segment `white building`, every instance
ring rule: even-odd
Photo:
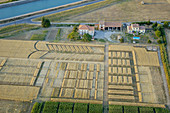
[[[127,26],[127,32],[131,34],[134,32],[145,33],[145,27],[143,26],[139,26],[139,24],[132,24],[129,26]]]
[[[94,31],[95,33],[94,27],[86,25],[79,25],[78,30],[79,28],[79,34],[82,35],[86,33],[91,34],[89,35],[94,36]]]

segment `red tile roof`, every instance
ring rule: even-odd
[[[99,24],[101,25],[105,25],[105,27],[122,27],[122,23],[120,22],[110,22],[100,21]]]
[[[139,28],[139,24],[133,24],[130,26],[137,28]]]
[[[94,31],[94,27],[86,25],[79,25],[78,29],[81,30],[85,30]]]

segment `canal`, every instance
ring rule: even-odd
[[[25,14],[30,13],[37,11],[38,11],[50,8],[57,7],[63,5],[64,5],[75,2],[82,1],[80,0],[39,0],[37,1],[36,1],[24,4],[14,6],[3,8],[0,9],[0,20],[9,18]]]

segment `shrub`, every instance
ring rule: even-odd
[[[39,112],[41,109],[40,103],[36,102],[35,103],[33,106],[31,113],[41,113]]]
[[[92,37],[92,36],[87,33],[86,33],[82,36],[82,38],[83,36],[82,41],[87,42],[91,41]]]
[[[100,42],[106,42],[105,39],[99,39]]]
[[[64,102],[60,103],[58,113],[72,113],[73,103],[69,103]]]
[[[164,108],[155,108],[156,113],[170,113],[170,111],[168,109]]]
[[[160,30],[156,30],[155,33],[155,35],[159,38],[161,35],[161,31]]]
[[[122,39],[119,39],[120,43],[123,43],[124,42],[124,38],[120,38]]]
[[[42,27],[46,28],[51,26],[50,20],[43,17],[42,20],[41,24],[42,26]]]
[[[150,40],[147,41],[149,44],[153,42]]]
[[[101,104],[90,104],[89,107],[89,113],[102,113],[103,111],[103,105]]]
[[[74,32],[72,31],[67,37],[68,39],[73,40],[79,40],[80,38],[80,36],[78,32]]]
[[[124,106],[124,113],[138,113],[138,107],[136,106]]]
[[[87,113],[87,108],[88,106],[87,105],[89,104],[83,103],[75,103],[74,108],[74,113]]]
[[[170,27],[169,26],[169,22],[165,21],[163,26],[166,28]]]
[[[157,39],[157,43],[160,44],[163,42],[159,39],[158,41]]]
[[[153,113],[153,108],[151,107],[140,107],[140,113]]]
[[[122,106],[118,105],[109,105],[109,113],[122,113]]]
[[[43,113],[56,113],[57,112],[58,104],[60,103],[56,102],[45,102],[44,109],[43,108]]]

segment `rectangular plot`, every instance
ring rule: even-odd
[[[123,83],[126,84],[128,83],[128,80],[127,76],[123,76]]]
[[[0,62],[0,67],[3,67],[7,60],[5,58],[4,60],[2,60],[1,64]]]
[[[109,65],[112,65],[113,63],[113,59],[109,59]]]
[[[76,46],[74,46],[74,47],[76,51],[76,52],[80,52],[79,48]]]
[[[109,82],[112,82],[112,76],[109,76],[108,80],[109,78]]]
[[[61,97],[63,97],[72,98],[73,96],[74,89],[64,88],[62,88],[62,92]]]
[[[129,74],[133,74],[131,72],[131,68],[127,68],[128,75]]]
[[[120,58],[121,56],[121,52],[117,52],[117,57]]]
[[[129,96],[117,95],[108,95],[108,98],[111,99],[122,99],[135,100],[135,97],[133,96]]]
[[[67,70],[78,70],[78,63],[68,63],[67,68]]]
[[[70,71],[69,78],[77,78],[77,73],[79,72],[75,71]]]
[[[126,60],[124,59],[122,59],[122,65],[126,66],[124,65],[126,65]]]
[[[88,75],[87,78],[88,79],[93,79],[94,73],[95,72],[86,72],[90,74],[86,74]]]
[[[74,47],[72,46],[70,46],[72,52],[75,52],[76,51]]]
[[[127,74],[127,68],[123,67],[123,74]]]
[[[129,66],[130,66],[130,60],[126,60],[126,65]]]
[[[128,94],[133,95],[135,93],[133,91],[121,90],[108,90],[108,93],[119,94]]]
[[[94,64],[90,64],[89,69],[90,71],[94,71]]]
[[[125,52],[122,52],[122,58],[125,58]]]
[[[133,87],[131,86],[118,85],[109,85],[109,88],[120,89],[125,89],[125,90],[129,89],[133,89]]]
[[[132,77],[128,77],[128,83],[131,84],[132,84]]]
[[[65,47],[67,51],[71,52],[71,48],[67,45]]]
[[[96,69],[99,73],[100,69],[100,64],[97,64],[97,69]]]
[[[90,91],[88,90],[83,90],[82,94],[82,98],[87,99],[89,99],[90,93]]]
[[[92,48],[88,46],[86,46],[89,52],[93,52]]]
[[[113,76],[113,83],[117,83],[118,81],[118,80],[117,76]]]
[[[63,44],[62,46],[61,46],[63,51],[67,51],[67,50]]]
[[[109,57],[112,57],[112,52],[109,52]]]
[[[121,74],[122,74],[122,67],[118,67],[118,73]]]
[[[51,97],[58,97],[60,88],[53,88],[53,91]]]
[[[117,65],[117,59],[113,59],[113,65]]]
[[[113,57],[117,57],[117,53],[116,52],[112,52]]]
[[[67,87],[74,88],[76,84],[76,80],[74,79],[64,79],[63,83],[64,83],[62,87]]]
[[[126,58],[129,58],[129,52],[126,52]]]
[[[82,63],[81,66],[81,70],[82,70],[86,71],[87,69],[87,64]]]
[[[97,89],[97,99],[102,100],[103,100],[103,89],[99,89],[98,91]]]
[[[118,73],[118,67],[113,67],[113,73]]]
[[[121,63],[121,59],[118,59],[118,65],[119,65],[123,64]]]
[[[118,83],[122,83],[122,76],[118,76]]]
[[[88,80],[79,80],[79,88],[88,88]],[[90,88],[92,86],[92,82],[91,81],[91,85]]]

